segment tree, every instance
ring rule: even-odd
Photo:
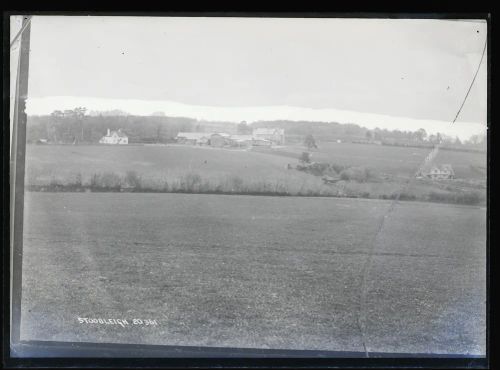
[[[371,140],[373,137],[373,133],[369,130],[367,130],[365,135],[367,139],[367,140]]]
[[[245,134],[251,134],[252,132],[252,128],[245,122],[247,121],[241,121],[237,126],[237,130],[238,134],[244,135]]]
[[[299,157],[299,161],[303,163],[310,163],[311,161],[311,154],[308,152],[302,152],[301,156]]]
[[[441,134],[438,132],[436,135],[436,140],[437,144],[440,144],[443,140]]]
[[[317,146],[314,137],[313,138],[312,134],[309,134],[305,137],[304,142],[304,144],[308,149],[317,148]]]
[[[417,140],[420,141],[424,141],[427,137],[427,132],[422,128],[421,128],[415,132]]]

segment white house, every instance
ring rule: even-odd
[[[99,141],[99,143],[104,144],[128,144],[128,137],[120,129],[116,131],[111,131],[108,127],[107,134],[108,135],[103,136]]]
[[[253,139],[257,141],[263,140],[270,141],[275,145],[283,145],[285,141],[284,129],[278,128],[258,128],[253,130]]]
[[[429,165],[423,168],[417,175],[418,178],[426,177],[432,179],[455,179],[455,174],[453,169],[450,164],[444,164],[440,167],[433,165]]]

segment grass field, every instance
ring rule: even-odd
[[[330,143],[327,142],[319,144],[319,149],[312,152],[312,156],[313,160],[337,163],[342,165],[359,166],[367,166],[388,174],[399,176],[407,176],[414,173],[423,160],[429,153],[429,149],[419,148],[373,145],[346,143]],[[474,152],[461,152],[445,150],[440,150],[436,160],[436,164],[452,164],[457,177],[468,179],[484,179],[485,174],[471,169],[471,166],[476,167],[486,167],[486,154]],[[285,147],[279,150],[275,150],[274,153],[296,159],[305,148],[296,145],[295,147]]]
[[[247,173],[256,177],[266,177],[273,173],[285,176],[290,175],[284,168],[289,163],[296,166],[300,153],[306,149],[299,146],[285,147],[278,149],[259,152],[235,150],[224,150],[207,147],[199,147],[175,145],[165,146],[109,146],[97,145],[87,146],[57,145],[27,145],[27,162],[29,171],[52,175],[71,175],[76,173],[89,174],[97,172],[114,171],[120,173],[133,170],[145,175],[173,175],[187,170],[198,171],[203,174],[217,175],[231,173],[237,173],[243,176]],[[322,143],[317,151],[313,151],[313,160],[353,166],[366,166],[393,175],[407,176],[414,173],[418,166],[429,152],[428,149],[355,144],[349,143]],[[435,161],[440,164],[447,163],[452,165],[459,178],[484,178],[484,174],[471,170],[471,166],[486,167],[486,155],[482,153],[457,152],[441,150]]]
[[[21,339],[235,347],[363,351],[356,319],[359,314],[361,272],[380,222],[391,202],[382,200],[290,197],[265,197],[183,194],[83,193],[28,193],[25,200],[23,283]],[[370,351],[392,352],[485,354],[485,276],[486,215],[485,208],[401,201],[388,218],[376,244],[365,309],[367,346]],[[158,326],[79,324],[77,318],[156,319]]]
[[[416,170],[428,153],[426,149],[394,147],[372,145],[323,143],[313,154],[313,160],[347,166],[370,169],[375,178],[364,182],[342,181],[336,184],[325,185],[320,177],[293,169],[286,169],[289,163],[294,168],[304,147],[290,146],[269,150],[236,150],[176,145],[162,146],[91,146],[53,145],[41,146],[31,145],[27,147],[26,175],[26,185],[43,187],[57,185],[68,186],[80,183],[89,186],[94,175],[104,176],[101,182],[107,184],[102,188],[112,188],[111,182],[119,188],[128,182],[124,178],[132,170],[140,181],[142,191],[147,190],[174,192],[270,194],[344,196],[371,198],[390,198],[402,188],[403,184]],[[442,200],[453,203],[484,204],[486,196],[484,183],[487,176],[484,172],[486,156],[480,153],[471,153],[440,151],[436,163],[451,163],[455,169],[460,182],[446,183],[418,180],[410,187],[407,199],[430,200]],[[430,194],[436,191],[445,195],[430,198]]]

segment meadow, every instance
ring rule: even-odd
[[[77,190],[89,188],[93,191],[144,191],[241,194],[321,196],[339,196],[389,199],[395,197],[409,177],[413,175],[428,153],[427,149],[397,147],[344,143],[321,143],[319,149],[312,150],[312,160],[369,170],[373,177],[362,181],[340,181],[335,184],[324,184],[321,177],[295,170],[300,154],[306,149],[301,146],[286,146],[282,148],[243,150],[175,145],[129,145],[125,146],[73,145],[27,145],[26,184],[30,190],[52,191]],[[450,163],[461,180],[452,182],[437,182],[426,180],[413,181],[402,197],[407,200],[422,200],[469,204],[484,204],[486,198],[485,187],[485,154],[445,151],[441,150],[436,159],[437,164]]]
[[[486,213],[485,208],[400,201],[386,220],[378,238],[374,238],[391,202],[382,200],[294,197],[268,197],[189,194],[81,193],[53,193],[27,192],[25,203],[21,339],[252,348],[299,349],[363,352],[363,346],[357,320],[362,313],[366,318],[366,345],[369,351],[380,352],[461,354],[483,355],[485,351],[486,245]],[[81,324],[78,317],[91,318],[156,320],[159,325],[152,326]],[[362,269],[373,246],[372,266],[368,272],[366,304],[361,306]]]

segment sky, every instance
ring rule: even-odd
[[[366,19],[240,18],[108,17],[35,16],[32,22],[28,114],[44,114],[80,102],[90,110],[122,109],[133,114],[149,114],[160,109],[167,115],[192,116],[196,118],[251,122],[260,119],[296,119],[356,122],[367,127],[397,126],[404,130],[419,124],[429,131],[453,119],[473,78],[485,43],[487,24],[483,21],[414,20]],[[444,127],[452,133],[458,130],[461,135],[472,134],[486,127],[487,61],[485,56],[477,78],[455,128]]]

